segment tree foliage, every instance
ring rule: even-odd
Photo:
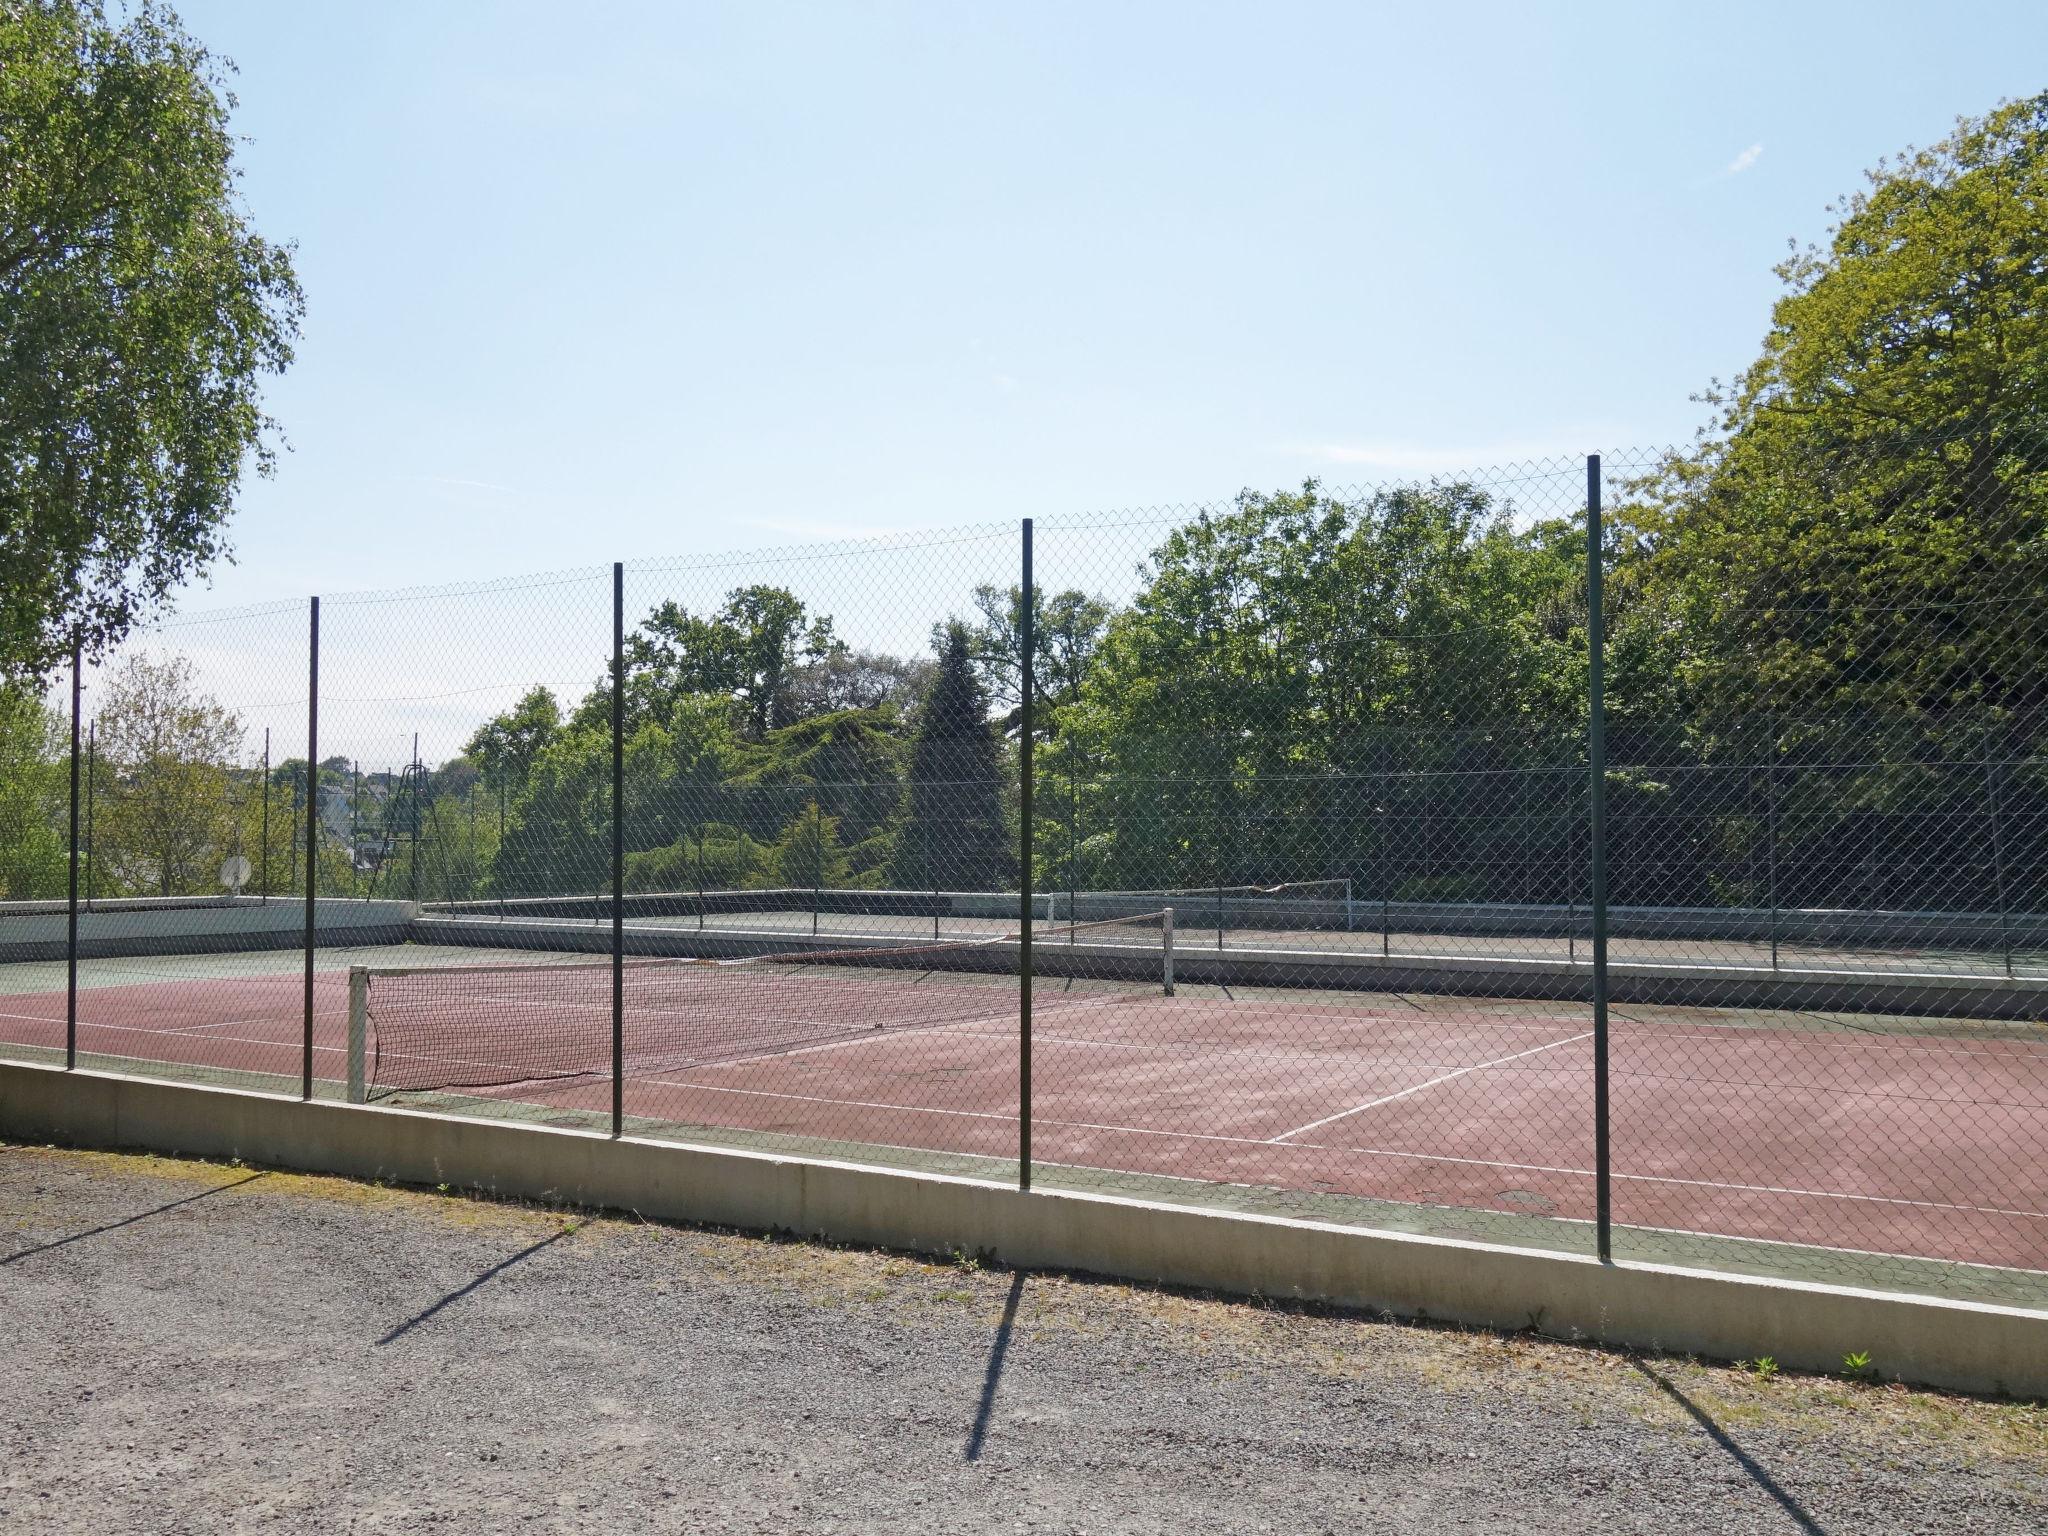
[[[893,868],[895,884],[909,889],[1001,890],[1015,883],[1017,859],[1005,809],[1006,768],[1002,748],[991,725],[989,700],[972,663],[968,626],[958,621],[946,628],[930,690],[920,709],[910,748],[904,826],[898,836]]]
[[[1670,605],[1670,623],[1684,634],[1681,669],[1695,708],[1707,713],[1833,714],[1874,711],[1928,717],[1961,710],[2038,708],[2048,676],[2048,633],[2012,618],[2048,581],[2048,117],[2047,93],[1963,122],[1942,143],[1878,164],[1862,190],[1843,200],[1828,243],[1795,251],[1777,270],[1785,288],[1758,359],[1731,384],[1710,390],[1716,429],[1647,485],[1640,523],[1652,555],[1647,579]]]
[[[197,689],[190,662],[175,656],[161,660],[135,654],[105,681],[97,717],[99,755],[107,769],[109,792],[97,815],[95,858],[113,890],[163,896],[217,891],[219,864],[227,854],[244,851],[245,804],[273,790],[269,782],[237,773],[232,764],[243,742],[243,724],[232,711]],[[273,814],[273,828],[282,823],[289,837],[289,814]]]
[[[67,858],[68,777],[63,757],[68,748],[63,721],[29,690],[0,683],[0,900],[46,900],[64,896],[68,881]]]
[[[0,590],[0,676],[44,677],[77,642],[95,657],[226,551],[224,529],[244,464],[269,472],[274,449],[258,386],[289,363],[303,303],[288,251],[256,235],[238,198],[224,69],[162,9],[143,0],[117,26],[94,0],[14,0],[0,9],[0,344]]]

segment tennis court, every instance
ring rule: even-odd
[[[1306,1213],[1588,1249],[1594,1201],[1592,1024],[1584,1006],[1502,999],[1180,986],[1170,995],[1136,962],[1130,978],[1037,980],[1034,989],[1032,1148],[1039,1180],[1229,1203],[1272,1192]],[[1844,1020],[1695,1008],[1617,1008],[1611,1026],[1615,1221],[1639,1234],[1683,1239],[1768,1245],[1779,1269],[1790,1252],[1855,1250],[1874,1259],[1998,1267],[1997,1294],[2030,1295],[2048,1261],[2048,1046],[2038,1026],[1950,1020]],[[1013,1177],[1021,1128],[1016,977],[946,968],[811,963],[766,966],[630,961],[623,973],[624,1108],[629,1131]],[[611,967],[579,957],[407,946],[316,955],[313,1050],[320,1095],[341,1096],[350,1048],[351,967],[390,974],[368,1010],[366,1093],[377,1101],[597,1127],[611,1107]],[[296,1090],[305,986],[297,953],[84,961],[77,1038],[83,1063]],[[0,1039],[32,1059],[63,1048],[66,1000],[61,966],[0,966]]]

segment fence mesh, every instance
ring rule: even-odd
[[[74,1012],[80,1063],[295,1091],[309,1049],[316,1094],[786,1151],[1564,1249],[2041,1304],[2048,1293],[2048,808],[2042,449],[1970,433],[1742,455],[1625,453],[1533,464],[1434,480],[915,535],[324,601],[316,749],[308,752],[311,615],[304,603],[170,621],[83,673],[75,989],[70,980],[69,680],[46,700],[0,694],[0,1035],[10,1053],[61,1060]],[[1593,728],[1588,488],[1602,496],[1599,740]]]

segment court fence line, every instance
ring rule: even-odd
[[[1258,948],[1266,988],[1371,990],[1362,962],[1429,958],[1483,1069],[1521,1060],[1504,1032],[1564,1018],[1488,993],[1481,959],[1584,967],[1584,1050],[1552,1103],[1515,1098],[1529,1144],[1459,1149],[1450,1108],[1409,1127],[1429,1165],[1530,1169],[1531,1186],[1479,1197],[1444,1174],[1388,1184],[1395,1205],[1505,1200],[1583,1216],[1604,1262],[1625,1227],[1800,1244],[1825,1224],[1795,1201],[1801,1164],[1838,1161],[1835,1198],[1941,1209],[1945,1238],[1866,1213],[1836,1246],[1936,1260],[1993,1252],[2048,1270],[2048,1216],[2024,1192],[2048,1161],[2038,1018],[2009,1016],[2048,981],[2048,570],[2039,568],[2048,472],[2028,439],[1987,468],[1950,439],[1780,464],[1762,482],[1700,492],[1672,455],[1617,453],[1360,492],[1289,496],[698,561],[628,563],[524,584],[333,598],[280,606],[166,627],[182,650],[71,664],[64,776],[64,1066],[81,1060],[81,915],[113,922],[126,901],[184,901],[219,854],[234,895],[302,898],[297,1094],[315,1098],[323,1052],[339,1049],[345,1097],[361,1103],[376,1072],[369,992],[388,967],[350,963],[344,1044],[331,1046],[318,983],[324,906],[397,894],[425,918],[582,925],[609,956],[603,1119],[623,1137],[646,1090],[629,1044],[630,922],[705,941],[795,916],[790,945],[964,943],[1006,924],[1017,985],[1003,1103],[980,1108],[1016,1123],[1016,1187],[1069,1166],[1073,1136],[1044,1107],[1083,1071],[1108,1079],[1113,1040],[1044,1042],[1033,1029],[1046,983],[1132,981],[1112,960],[1055,956],[1093,921],[1160,920],[1167,996],[1231,983],[1221,961]],[[362,678],[365,614],[388,624],[394,602],[434,616],[474,670],[509,676],[492,647],[530,657],[538,684],[424,692],[417,707],[477,727],[455,755],[398,740],[366,780],[361,749],[393,703]],[[1973,565],[1933,537],[1908,573],[1853,555],[1793,575],[1725,545],[1710,518],[1797,502],[1850,522],[1880,501],[1892,528],[1973,517]],[[1614,982],[1659,967],[1724,971],[1734,1019],[1658,1035],[1616,1032]],[[261,760],[219,768],[139,750],[119,705],[150,686],[182,698],[194,737],[264,729]],[[1688,1152],[1728,1172],[1689,1208],[1641,1196],[1644,1130],[1664,1109],[1703,1116]],[[1925,1105],[1858,1138],[1777,1121],[1773,1106],[1884,1101],[1883,1072],[1924,1074]],[[304,618],[304,699],[282,675],[210,723],[192,679],[221,654],[293,661]],[[931,663],[889,654],[907,591],[938,568],[972,611],[933,624]],[[1901,999],[1919,982],[1963,980],[2013,992],[2004,1015]],[[1273,1094],[1372,1090],[1371,1067],[1335,1048],[1322,1080],[1300,1066]],[[1781,988],[1832,975],[1825,1018],[1797,1019]],[[1723,1134],[1770,1141],[1774,1184],[1714,1144]],[[1880,1037],[1883,1070],[1810,1048],[1858,1033]],[[580,656],[602,655],[598,684],[570,715],[558,704]],[[1296,1061],[1313,1025],[1272,1022],[1266,1059]],[[1323,1187],[1340,1147],[1289,1166],[1287,1187]],[[1192,1107],[1152,1134],[1192,1144],[1207,1135]],[[1990,1188],[1991,1148],[2018,1143],[2015,1165]],[[1195,1176],[1222,1186],[1238,1172],[1219,1154]],[[1707,1085],[1746,1073],[1729,1103]],[[941,1110],[877,1104],[900,1121]]]

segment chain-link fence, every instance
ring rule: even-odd
[[[2044,770],[2044,466],[2024,447],[1955,435],[1823,453],[1612,455],[1402,484],[678,561],[174,620],[81,670],[74,797],[70,699],[2,698],[0,1039],[30,1058],[1309,1217],[1585,1252],[2041,1304],[2048,1253],[2048,777]]]

